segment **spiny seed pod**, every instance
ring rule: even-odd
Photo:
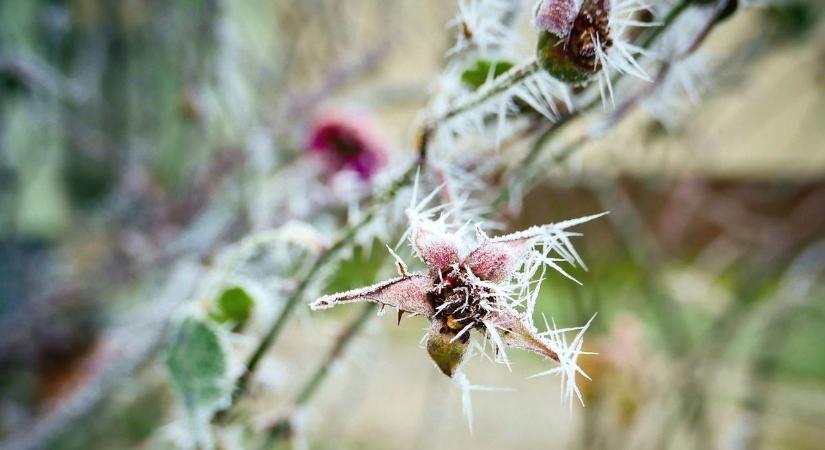
[[[570,83],[582,83],[587,81],[602,69],[600,54],[604,55],[613,44],[610,34],[609,18],[612,0],[584,0],[580,9],[573,15],[574,2],[567,0],[545,0],[537,10],[536,24],[541,28],[537,51],[538,58],[544,69],[559,80]]]

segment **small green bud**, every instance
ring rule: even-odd
[[[456,335],[456,331],[449,325],[452,325],[450,317],[446,320],[433,320],[432,325],[427,341],[427,350],[431,358],[443,373],[449,377],[453,376],[458,368],[462,363],[468,347],[469,341],[469,334],[465,334],[457,339],[453,340]]]

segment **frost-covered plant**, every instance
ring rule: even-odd
[[[716,64],[711,57],[703,53],[696,53],[682,60],[672,62],[668,69],[669,76],[658,85],[653,93],[645,99],[644,104],[648,114],[669,130],[676,130],[681,123],[693,108],[699,105],[703,94],[710,90],[710,73],[714,68]]]
[[[540,30],[537,53],[543,68],[559,80],[576,84],[585,83],[598,76],[603,95],[605,87],[609,96],[613,98],[613,89],[610,77],[612,68],[649,81],[649,76],[636,61],[636,55],[644,54],[645,50],[629,42],[627,36],[630,27],[647,26],[652,24],[634,19],[637,13],[648,8],[642,0],[541,0],[536,4],[535,23]]]
[[[595,215],[553,224],[532,227],[526,230],[491,238],[477,227],[475,242],[468,242],[458,230],[451,230],[444,214],[437,221],[411,211],[409,241],[415,253],[427,266],[427,273],[410,273],[405,263],[393,252],[399,276],[367,287],[321,297],[311,304],[313,309],[326,309],[339,304],[368,301],[396,309],[399,324],[404,313],[428,317],[431,324],[427,337],[426,348],[435,365],[448,377],[455,377],[465,359],[471,342],[471,331],[479,332],[491,342],[497,361],[507,364],[506,346],[528,350],[555,361],[560,366],[547,372],[560,374],[563,380],[566,397],[580,396],[575,383],[576,372],[586,376],[575,363],[581,351],[582,336],[589,324],[579,328],[558,330],[545,323],[546,331],[539,332],[533,321],[533,312],[546,266],[550,267],[569,277],[558,263],[583,264],[571,242],[571,237],[578,236],[570,228],[601,216]],[[568,331],[579,331],[569,344],[563,334]]]
[[[178,393],[181,446],[249,448],[240,436],[278,428],[260,424],[262,396],[238,409],[235,405],[255,388],[271,390],[294,371],[278,368],[271,351],[299,307],[314,298],[314,310],[362,300],[397,309],[399,321],[404,314],[422,315],[430,321],[425,348],[437,368],[461,387],[466,409],[471,391],[491,389],[470,384],[461,368],[475,354],[508,364],[507,348],[528,350],[558,364],[537,375],[560,374],[566,400],[582,399],[576,382],[587,326],[563,329],[535,316],[536,301],[546,273],[555,271],[568,278],[564,265],[583,266],[572,244],[574,227],[598,216],[591,216],[492,237],[505,218],[499,208],[509,199],[514,211],[530,183],[579,149],[601,137],[636,105],[641,105],[670,130],[693,116],[688,113],[710,90],[714,62],[697,51],[712,29],[740,7],[770,0],[538,0],[531,11],[527,0],[456,0],[457,17],[448,24],[455,41],[446,52],[443,72],[433,75],[434,87],[416,130],[416,151],[384,140],[372,116],[355,109],[327,108],[339,100],[340,89],[382,58],[352,42],[319,45],[334,53],[359,53],[338,58],[310,56],[308,64],[288,64],[311,54],[266,21],[279,14],[259,14],[255,5],[290,2],[230,2],[215,11],[220,38],[210,80],[201,86],[187,75],[183,115],[203,117],[210,147],[225,149],[233,164],[217,164],[184,190],[195,194],[180,208],[161,201],[139,170],[129,176],[123,194],[130,195],[135,180],[144,196],[136,204],[160,202],[158,223],[130,240],[127,251],[142,255],[141,264],[167,270],[162,261],[181,260],[187,284],[170,275],[169,304],[186,300],[166,354],[169,373]],[[377,242],[395,241],[402,234],[405,209],[417,173],[443,187],[437,193],[441,207],[409,210],[409,231],[404,236],[427,270],[413,273],[393,251],[399,276],[361,289],[321,296],[327,276],[336,272],[338,263]],[[411,34],[396,30],[403,17],[392,2],[354,2],[341,10],[329,10],[320,26],[306,27],[312,39],[336,41],[361,31],[351,21],[380,19],[390,42]],[[311,396],[373,310],[367,304],[362,313],[348,325],[281,419],[292,432]],[[601,102],[606,107],[615,101],[621,102],[592,133],[570,126]],[[339,1],[291,2],[313,13]],[[278,85],[276,98],[258,95],[263,77]],[[296,52],[271,53],[281,42],[296,48]],[[378,5],[382,14],[360,14],[365,5]],[[262,26],[244,27],[244,22],[260,17]],[[261,29],[278,43],[263,43]],[[347,27],[346,33],[324,33],[338,26]],[[318,81],[320,89],[303,92],[306,87]]]
[[[566,400],[583,399],[576,384],[577,375],[586,376],[577,362],[589,322],[581,327],[557,329],[554,322],[534,323],[535,304],[548,267],[571,279],[562,265],[584,266],[571,242],[577,234],[571,228],[599,216],[590,216],[489,238],[482,230],[496,230],[498,199],[521,195],[515,181],[536,161],[549,136],[602,100],[603,106],[628,97],[641,104],[655,93],[685,92],[695,100],[692,78],[677,77],[684,58],[667,58],[673,45],[653,46],[658,35],[678,37],[678,47],[692,49],[714,22],[698,21],[698,31],[686,33],[674,25],[682,11],[692,9],[693,0],[654,6],[642,0],[538,0],[530,18],[538,34],[519,19],[522,2],[506,0],[459,0],[457,17],[449,24],[457,37],[419,122],[415,155],[408,160],[393,153],[366,116],[352,111],[316,109],[315,121],[310,119],[297,166],[305,170],[286,170],[266,182],[276,192],[301,188],[299,208],[288,208],[282,219],[299,218],[337,236],[303,264],[299,274],[283,283],[290,288],[276,317],[255,336],[260,338],[244,364],[225,409],[231,409],[248,388],[266,353],[281,334],[292,312],[307,299],[318,298],[310,305],[316,310],[353,302],[373,302],[396,310],[399,323],[403,314],[422,315],[430,321],[425,348],[438,369],[462,388],[466,411],[470,391],[490,389],[472,385],[461,369],[470,357],[492,348],[495,360],[508,366],[507,347],[529,350],[559,365],[537,375],[559,374]],[[335,264],[357,247],[368,247],[376,240],[386,242],[401,234],[400,218],[416,172],[442,185],[438,193],[443,206],[423,212],[421,207],[408,209],[409,229],[406,238],[427,269],[412,273],[392,249],[399,276],[370,286],[317,298],[325,276],[335,271]],[[514,141],[540,135],[511,175],[513,154],[506,151]],[[294,406],[301,407],[328,370],[322,365],[315,376]],[[523,34],[538,41],[536,52],[521,53]],[[651,79],[648,74],[670,64],[672,79]],[[323,364],[331,365],[348,341],[340,340]],[[624,78],[655,82],[636,92],[636,83],[614,84]],[[595,135],[591,133],[570,144],[568,154]],[[349,329],[357,330],[364,321],[361,314]],[[625,109],[619,107],[611,118],[620,118]]]

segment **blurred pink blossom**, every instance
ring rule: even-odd
[[[307,147],[310,152],[320,157],[329,171],[334,174],[344,171],[351,171],[356,173],[361,180],[369,180],[380,168],[386,164],[388,145],[381,135],[373,117],[366,113],[347,109],[331,108],[318,113],[313,120],[307,142]]]

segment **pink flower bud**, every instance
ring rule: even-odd
[[[443,232],[439,230],[429,222],[423,222],[415,227],[413,238],[412,240],[416,251],[430,269],[431,273],[435,276],[440,272],[444,271],[460,261],[460,253],[458,245],[453,235]]]
[[[376,125],[370,116],[359,112],[337,109],[330,109],[318,114],[313,121],[307,143],[307,148],[322,159],[330,172],[335,173],[347,170],[355,172],[361,180],[369,180],[386,161],[387,146],[380,134]]]
[[[558,37],[563,38],[567,37],[572,28],[574,19],[578,13],[575,0],[543,0],[536,9],[535,20],[536,26],[545,31],[552,33]]]
[[[531,246],[533,235],[514,239],[485,242],[468,255],[463,264],[469,268],[473,274],[481,279],[501,283],[509,278],[522,262],[525,253]]]

